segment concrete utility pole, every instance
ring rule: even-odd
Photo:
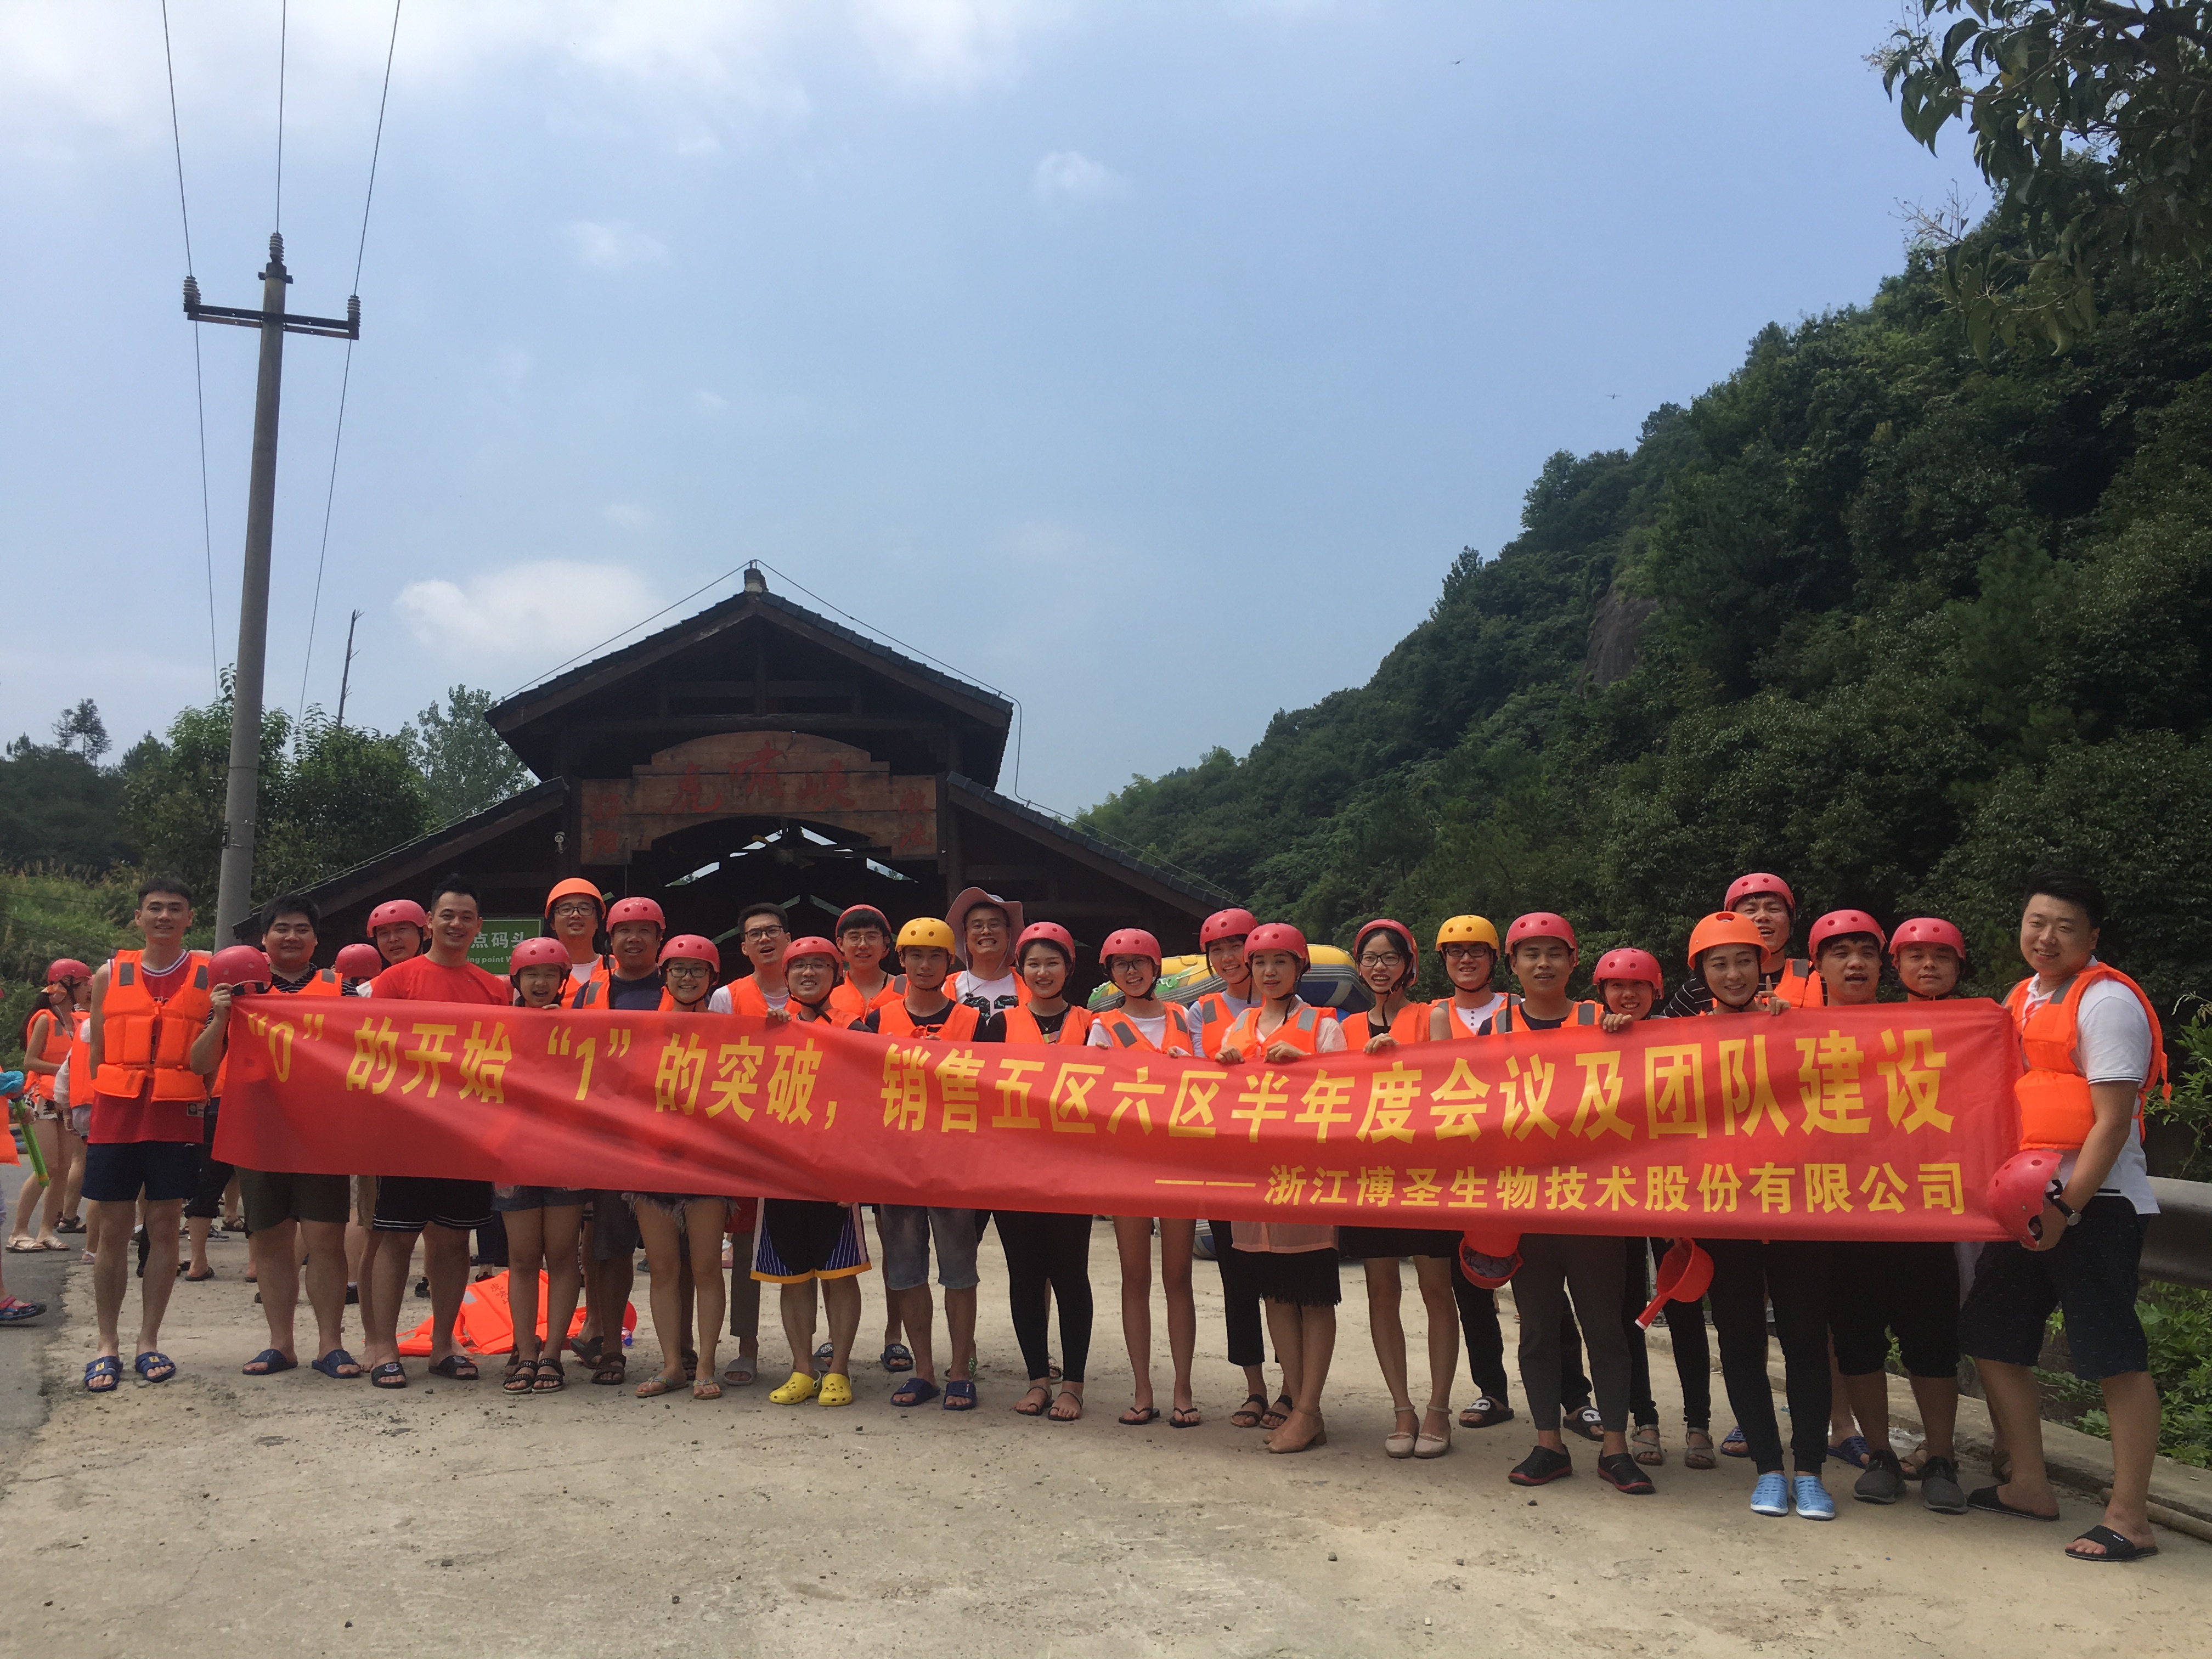
[[[337,729],[343,730],[349,681],[350,664],[356,653],[354,647],[355,630],[362,612],[355,609],[349,615],[349,629],[342,672],[341,690],[335,724]]]
[[[184,310],[188,319],[258,328],[261,339],[241,597],[240,637],[233,689],[234,703],[216,926],[216,944],[228,942],[252,909],[252,869],[283,356],[283,337],[288,331],[358,340],[360,316],[359,296],[350,296],[344,320],[296,315],[284,312],[285,288],[292,280],[283,265],[282,235],[271,234],[261,308],[256,310],[204,305],[194,276],[184,279]]]

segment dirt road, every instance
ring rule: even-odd
[[[1092,1241],[1100,1317],[1086,1419],[1062,1428],[1011,1414],[1021,1382],[994,1238],[985,1246],[981,1412],[896,1411],[872,1359],[856,1367],[860,1401],[843,1410],[770,1406],[784,1344],[770,1325],[763,1382],[707,1404],[577,1385],[553,1397],[508,1399],[488,1379],[384,1394],[301,1370],[256,1382],[236,1368],[264,1343],[239,1243],[216,1246],[217,1279],[178,1288],[163,1345],[182,1368],[173,1382],[88,1397],[76,1379],[92,1350],[89,1269],[71,1263],[58,1329],[35,1358],[22,1330],[0,1334],[0,1365],[40,1367],[51,1413],[35,1432],[10,1431],[0,1525],[8,1564],[4,1650],[23,1655],[477,1654],[1350,1655],[1412,1653],[1990,1655],[2051,1648],[2201,1654],[2212,1547],[2166,1533],[2160,1559],[2132,1568],[2075,1565],[2059,1550],[2095,1513],[2069,1499],[2062,1528],[1852,1504],[1830,1525],[1752,1516],[1744,1465],[1685,1471],[1668,1366],[1657,1364],[1670,1453],[1656,1498],[1628,1498],[1600,1486],[1577,1442],[1577,1476],[1529,1496],[1504,1480],[1528,1444],[1525,1420],[1456,1439],[1436,1462],[1387,1462],[1388,1404],[1369,1344],[1359,1270],[1348,1267],[1326,1448],[1280,1458],[1225,1421],[1243,1389],[1220,1359],[1218,1278],[1199,1264],[1201,1427],[1118,1427],[1127,1388],[1109,1231]],[[878,1346],[881,1289],[870,1275],[862,1349]],[[631,1375],[650,1374],[649,1322],[641,1327]]]

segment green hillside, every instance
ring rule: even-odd
[[[1135,780],[1081,822],[1203,873],[1316,936],[1346,942],[1360,920],[1387,912],[1425,930],[1445,914],[1558,908],[1577,921],[1587,949],[1638,943],[1678,969],[1687,927],[1746,867],[1784,872],[1808,913],[1851,903],[1888,920],[1929,909],[1966,927],[1982,986],[2009,981],[2016,884],[2046,857],[2079,864],[2104,881],[2115,907],[2105,945],[2166,1004],[2208,982],[2199,951],[2212,927],[2212,278],[2190,267],[2103,272],[2104,321],[2067,356],[2000,354],[1984,366],[1940,300],[1929,259],[1917,256],[1867,305],[1757,335],[1740,369],[1689,403],[1652,414],[1634,451],[1553,455],[1527,493],[1520,535],[1492,558],[1468,549],[1449,567],[1430,617],[1390,651],[1368,684],[1276,718],[1242,759],[1219,749],[1164,778]]]

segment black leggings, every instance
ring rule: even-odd
[[[1711,1360],[1702,1301],[1670,1301],[1662,1306],[1684,1405],[1686,1426],[1692,1430],[1710,1431],[1711,1409]],[[1622,1307],[1623,1325],[1629,1341],[1632,1415],[1637,1426],[1656,1426],[1661,1421],[1651,1387],[1650,1359],[1644,1331],[1636,1322],[1653,1291],[1648,1267],[1652,1256],[1663,1257],[1671,1242],[1656,1238],[1649,1241],[1649,1255],[1643,1240],[1631,1240]]]
[[[221,1217],[222,1196],[234,1172],[234,1166],[216,1160],[212,1152],[218,1125],[219,1102],[211,1098],[207,1103],[203,1121],[203,1137],[197,1189],[183,1208],[185,1217],[213,1220]]]
[[[1093,1322],[1093,1297],[1087,1272],[1092,1218],[1089,1215],[997,1211],[994,1214],[1006,1260],[1012,1318],[1030,1382],[1042,1382],[1049,1376],[1048,1298],[1058,1305],[1063,1352],[1063,1380],[1078,1383],[1085,1381]]]
[[[1784,1457],[1767,1369],[1766,1306],[1771,1304],[1785,1369],[1785,1393],[1792,1420],[1790,1449],[1797,1473],[1818,1474],[1825,1462],[1831,1405],[1827,1309],[1831,1247],[1821,1242],[1741,1239],[1698,1240],[1715,1261],[1710,1297],[1726,1392],[1754,1467],[1760,1474],[1781,1472]]]
[[[1259,1291],[1254,1279],[1250,1256],[1234,1249],[1231,1222],[1213,1221],[1208,1224],[1223,1285],[1228,1363],[1243,1368],[1264,1365],[1267,1355],[1265,1331]]]
[[[1504,1361],[1504,1341],[1494,1292],[1474,1285],[1455,1262],[1452,1279],[1469,1362],[1471,1379],[1481,1395],[1501,1407],[1510,1402],[1508,1377]],[[1591,1400],[1592,1383],[1581,1370],[1581,1336],[1571,1308],[1562,1306],[1559,1319],[1559,1391],[1564,1410],[1577,1413]]]

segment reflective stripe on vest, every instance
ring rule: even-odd
[[[1151,1041],[1122,1009],[1115,1009],[1098,1015],[1097,1023],[1105,1027],[1115,1043],[1124,1048],[1141,1047],[1160,1053],[1170,1052]],[[1190,1051],[1191,1035],[1184,1009],[1176,1005],[1166,1004],[1163,1038],[1168,1038],[1171,1028],[1173,1036],[1180,1038],[1186,1051]]]
[[[603,988],[611,972],[608,958],[603,956],[597,959],[589,976],[580,985],[573,977],[573,962],[570,968],[570,975],[565,982],[562,1006],[574,1008],[597,1006],[604,1001],[605,994]]]
[[[1492,1035],[1504,1035],[1516,1030],[1528,1030],[1537,1029],[1528,1023],[1525,1014],[1516,1020],[1516,1016],[1523,1007],[1522,999],[1513,998],[1492,1018]],[[1590,1026],[1597,1024],[1604,1011],[1600,1005],[1585,1000],[1573,1004],[1565,1023],[1580,1026]]]
[[[187,968],[175,994],[158,1001],[145,991],[140,951],[118,951],[102,1000],[103,1060],[94,1084],[99,1092],[124,1100],[199,1101],[207,1097],[207,1083],[189,1067],[189,1049],[211,1013],[208,953],[196,951],[186,953]]]
[[[1265,1005],[1256,1005],[1240,1015],[1223,1042],[1223,1048],[1235,1048],[1243,1054],[1253,1044],[1255,1055],[1264,1054],[1265,1048],[1277,1042],[1286,1042],[1308,1055],[1316,1053],[1322,1015],[1313,1006],[1300,1001],[1276,1028],[1263,1037],[1259,1033],[1258,1022]]]
[[[968,1041],[974,1036],[980,1021],[980,1012],[971,1005],[955,1002],[935,1031],[925,1031],[916,1025],[902,999],[898,1001],[886,1004],[876,1011],[880,1035],[906,1037],[926,1036],[950,1042]]]
[[[1808,960],[1791,959],[1786,961],[1770,989],[1771,994],[1787,1006],[1793,1008],[1822,1005],[1825,1001],[1825,986]]]
[[[2142,1130],[2142,1105],[2154,1087],[2166,1082],[2161,1026],[2155,1010],[2136,981],[2118,970],[2093,961],[2033,1012],[2024,1012],[2033,978],[2021,980],[2007,996],[2004,1006],[2019,1028],[2027,1071],[2014,1084],[2021,1115],[2021,1147],[2072,1151],[2081,1147],[2096,1120],[2091,1087],[2073,1056],[2079,1040],[2079,1006],[2088,988],[2108,978],[2124,985],[2142,1008],[2149,1025],[2152,1055],[2149,1070],[2136,1096],[2135,1116],[2138,1135]]]
[[[305,997],[333,997],[343,995],[343,977],[334,969],[319,969],[305,983],[296,987],[288,988],[279,985],[273,988],[280,994]]]

